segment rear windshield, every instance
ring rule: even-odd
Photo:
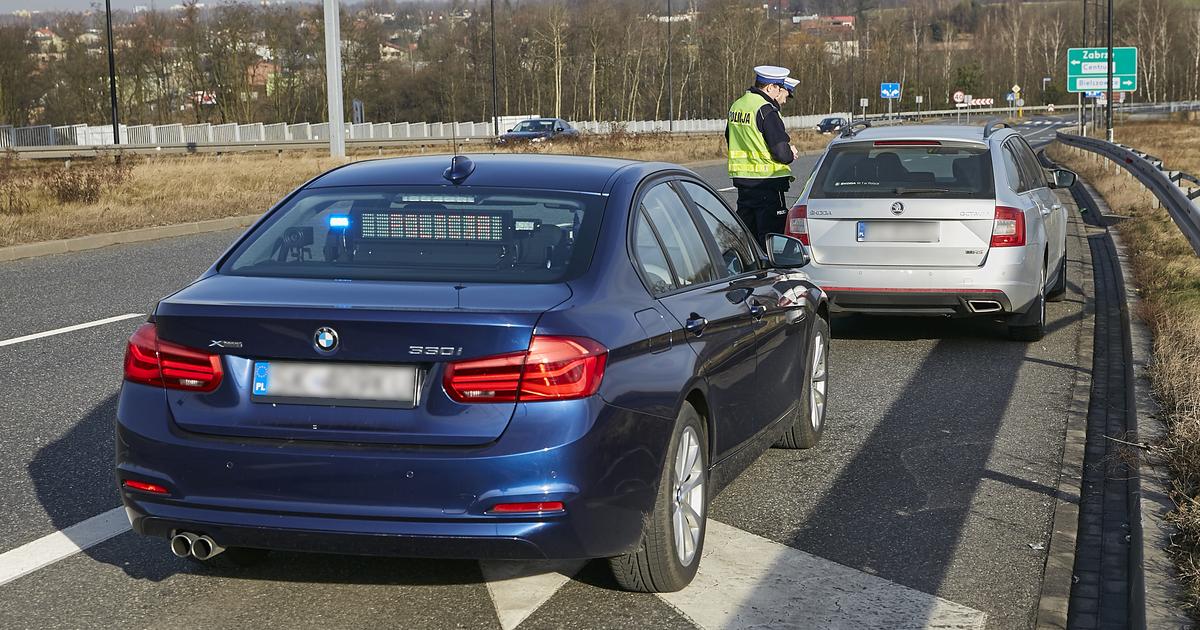
[[[974,145],[880,146],[870,141],[837,145],[832,148],[822,163],[809,196],[813,198],[890,198],[900,196],[977,199],[994,197],[994,185],[990,156],[986,147]]]
[[[342,187],[302,191],[247,237],[219,269],[221,273],[252,276],[388,280],[526,283],[554,283],[573,278],[585,271],[593,252],[605,198],[597,195],[508,189],[387,187]]]

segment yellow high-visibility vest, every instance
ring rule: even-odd
[[[731,105],[728,115],[728,140],[729,144],[728,173],[731,178],[764,178],[791,177],[791,172],[789,165],[777,161],[772,157],[762,134],[757,127],[756,116],[761,107],[769,102],[763,97],[753,91],[748,91]]]

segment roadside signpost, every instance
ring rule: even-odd
[[[862,118],[866,119],[865,110],[869,103],[868,98],[860,98],[859,105],[862,111]]]
[[[1068,91],[1074,93],[1094,91],[1107,89],[1107,49],[1102,47],[1068,49],[1067,66],[1068,75],[1067,82]],[[1118,47],[1113,49],[1113,80],[1112,87],[1114,91],[1136,91],[1138,87],[1138,49],[1134,47]]]
[[[901,97],[901,83],[888,83],[881,83],[880,92],[880,97],[887,100],[888,104],[888,118],[892,118],[892,107],[893,101]]]

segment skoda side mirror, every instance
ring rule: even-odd
[[[1075,184],[1077,177],[1075,172],[1065,169],[1056,169],[1052,171],[1053,179],[1053,188],[1060,188],[1064,189],[1069,188]]]
[[[773,267],[787,269],[804,267],[811,261],[805,245],[795,237],[772,233],[765,236],[765,243],[768,259]]]

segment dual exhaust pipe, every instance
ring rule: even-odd
[[[968,307],[972,313],[994,313],[1002,311],[1002,306],[998,301],[992,300],[968,300],[967,303]]]
[[[201,561],[206,561],[224,552],[225,548],[219,545],[212,539],[206,535],[201,535],[190,532],[180,532],[173,535],[170,539],[170,548],[173,554],[180,558],[194,558]]]

